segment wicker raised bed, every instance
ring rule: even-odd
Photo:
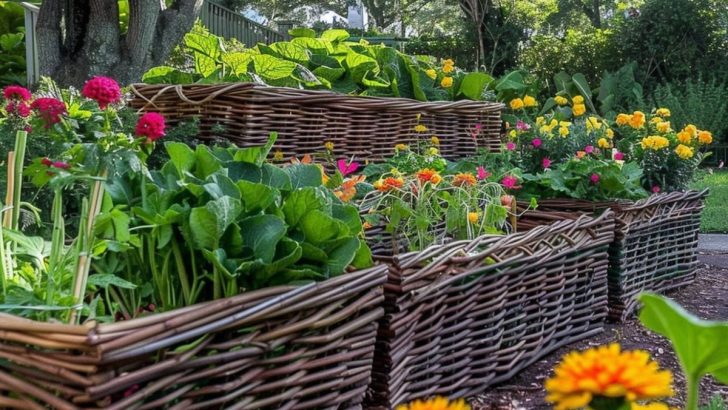
[[[305,286],[267,288],[233,297],[128,321],[80,326],[36,322],[4,314],[0,315],[0,408],[39,409],[50,407],[56,409],[97,408],[118,409],[186,409],[209,408],[250,409],[338,409],[359,408],[370,380],[378,320],[382,315],[382,285],[386,280],[386,266],[378,266]]]
[[[538,220],[529,231],[505,236],[486,235],[471,241],[459,241],[432,247],[420,253],[409,253],[389,258],[389,276],[385,289],[385,315],[380,324],[372,384],[364,407],[389,408],[419,398],[435,395],[466,397],[480,393],[493,384],[507,379],[552,350],[601,331],[607,315],[607,249],[614,236],[614,219],[610,211],[594,218],[585,215],[544,225],[545,220]],[[551,219],[561,219],[564,215],[550,214]]]
[[[443,157],[456,158],[477,153],[479,148],[498,150],[500,143],[502,104],[466,100],[451,102],[422,102],[401,98],[361,97],[328,92],[264,86],[247,83],[210,85],[154,85],[136,84],[131,86],[133,97],[129,106],[142,110],[160,112],[170,124],[199,116],[201,139],[222,138],[241,146],[264,145],[270,132],[278,132],[276,147],[287,157],[321,152],[325,141],[333,141],[335,155],[375,161],[392,154],[394,145],[400,143],[411,144],[434,135],[439,136]],[[426,133],[419,134],[414,130],[419,114],[421,123],[429,129]]]
[[[610,260],[609,269],[609,296],[610,318],[617,320],[624,320],[634,313],[637,307],[636,295],[643,291],[662,292],[690,284],[694,281],[698,264],[697,257],[697,248],[701,214],[708,191],[694,191],[657,194],[636,202],[594,202],[571,200],[539,200],[539,209],[579,211],[592,214],[611,208],[616,214],[615,237],[609,249]]]

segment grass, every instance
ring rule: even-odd
[[[701,232],[715,232],[728,233],[728,170],[717,170],[711,173],[707,172],[700,173],[690,188],[701,190],[705,188],[710,188],[710,194],[707,199],[701,222]]]

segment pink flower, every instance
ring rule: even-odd
[[[613,158],[614,160],[618,160],[620,161],[624,159],[624,154],[621,152],[618,151],[614,153]]]
[[[54,163],[50,159],[46,157],[40,160],[41,164],[42,164],[49,167]]]
[[[25,118],[30,115],[30,107],[23,101],[13,102],[15,101],[11,101],[7,103],[5,108],[7,113],[11,115],[16,115],[20,117]]]
[[[543,158],[542,163],[544,169],[549,168],[551,164],[551,160],[548,158]]]
[[[516,146],[517,145],[513,142],[509,142],[506,144],[506,148],[508,151],[512,151],[515,150]]]
[[[55,168],[64,169],[68,169],[72,166],[71,165],[65,162],[59,161],[54,161],[56,162],[52,162],[51,166]]]
[[[482,125],[481,123],[477,123],[474,125],[475,129],[475,130],[480,131],[482,129]]]
[[[66,113],[66,107],[63,102],[54,98],[39,98],[32,102],[30,107],[36,110],[45,123],[45,127],[48,128],[54,124],[60,122],[62,114]]]
[[[478,180],[484,180],[490,176],[491,176],[491,172],[490,174],[483,166],[478,166],[477,169],[477,176]]]
[[[532,140],[532,144],[535,148],[539,148],[542,144],[542,140],[539,138],[534,138],[536,139]]]
[[[594,151],[594,147],[592,145],[588,145],[584,148],[584,152],[587,154],[592,154]]]
[[[24,131],[26,131],[29,135],[32,131],[32,127],[28,125],[24,127]]]
[[[135,129],[135,134],[140,137],[145,137],[150,141],[154,141],[164,136],[165,134],[165,119],[161,114],[154,112],[149,112],[142,115],[137,122]]]
[[[521,120],[518,120],[516,124],[516,128],[520,131],[526,131],[530,129],[531,128],[529,124],[526,123]]]
[[[359,168],[359,164],[357,162],[353,162],[347,163],[345,159],[341,159],[337,161],[337,167],[343,176],[346,176],[355,172]]]
[[[651,189],[652,192],[654,193],[658,193],[662,190],[661,189],[659,185],[654,185]]]
[[[5,99],[9,100],[18,99],[16,100],[26,101],[31,98],[31,92],[27,89],[21,86],[14,85],[10,85],[3,89],[3,95]]]
[[[82,92],[83,96],[97,101],[101,109],[105,109],[107,105],[119,102],[121,99],[121,91],[117,82],[110,77],[97,76],[85,82]]]
[[[515,188],[518,181],[517,177],[508,175],[502,179],[501,183],[504,187],[508,189],[512,189]]]
[[[598,174],[594,173],[590,176],[590,181],[594,184],[598,184],[600,180],[600,176]]]

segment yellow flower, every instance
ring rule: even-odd
[[[657,115],[664,118],[669,118],[671,115],[671,113],[669,109],[667,108],[658,108],[656,111],[656,115]]]
[[[560,121],[558,121],[555,119],[551,119],[550,123],[549,121],[549,126],[553,128],[560,124]]]
[[[651,124],[655,124],[659,123],[663,121],[663,119],[659,117],[652,117],[650,121]]]
[[[680,144],[676,147],[675,152],[681,159],[686,160],[692,158],[694,154],[693,149],[685,145],[681,144]]]
[[[332,141],[329,141],[325,142],[324,146],[327,151],[333,151],[335,146],[333,142]]]
[[[545,121],[545,118],[542,116],[538,116],[536,119],[535,123],[537,126],[541,126],[544,125]]]
[[[557,105],[562,106],[566,105],[568,102],[567,98],[558,95],[554,97],[554,101]]]
[[[509,135],[511,139],[515,139],[517,136],[517,131],[514,129],[512,129],[509,133]]]
[[[586,111],[586,109],[585,105],[581,104],[575,104],[572,109],[572,112],[575,117],[577,117],[583,115]]]
[[[447,74],[453,72],[454,70],[454,65],[450,65],[446,64],[447,65],[443,65],[442,71]]]
[[[443,66],[448,65],[454,66],[455,64],[453,60],[451,59],[447,59],[442,62]]]
[[[692,137],[696,137],[698,131],[696,126],[692,124],[687,124],[683,130],[684,131],[686,131],[690,133]]]
[[[558,124],[559,126],[564,127],[569,127],[573,124],[571,122],[567,121],[559,121]]]
[[[584,98],[580,95],[578,95],[572,98],[572,100],[573,104],[577,105],[579,104],[583,104],[584,102]]]
[[[713,140],[712,133],[708,131],[699,131],[698,136],[698,140],[700,144],[706,145],[711,144]]]
[[[691,134],[687,131],[684,130],[678,133],[677,134],[677,138],[680,143],[685,144],[689,144],[692,142],[692,138]]]
[[[433,156],[435,156],[439,154],[439,150],[435,147],[430,147],[428,150],[428,155]]]
[[[273,159],[276,161],[281,161],[284,159],[284,155],[282,151],[280,150],[276,150],[274,154]]]
[[[612,139],[614,136],[614,132],[613,130],[608,128],[606,131],[606,134],[608,138]]]
[[[462,399],[454,401],[450,401],[444,397],[436,397],[428,400],[416,400],[410,403],[397,406],[395,410],[471,410],[470,406]]]
[[[476,177],[471,173],[458,173],[453,177],[452,185],[457,186],[474,186],[477,182]]]
[[[597,142],[598,147],[603,149],[607,149],[611,147],[610,141],[605,138],[600,138]]]
[[[524,101],[520,98],[516,98],[510,101],[510,105],[511,109],[515,110],[522,109],[524,106]]]
[[[615,121],[617,125],[622,126],[629,124],[631,121],[631,117],[633,117],[629,114],[622,113],[618,114]]]
[[[662,149],[669,147],[669,141],[667,138],[660,136],[649,136],[642,139],[641,144],[642,148],[645,149],[657,150]]]
[[[672,410],[675,408],[671,408],[664,403],[660,402],[653,402],[647,404],[631,403],[630,410]]]
[[[630,119],[629,124],[633,129],[638,129],[643,127],[646,121],[645,114],[640,111],[635,111],[632,115]]]
[[[440,144],[440,139],[436,136],[433,135],[431,138],[431,143],[434,145],[439,146]]]
[[[451,77],[443,77],[440,84],[443,88],[448,88],[452,87],[453,83],[453,78]]]
[[[477,212],[469,212],[468,215],[468,220],[471,224],[475,224],[478,222],[479,218],[479,216]]]
[[[430,78],[434,80],[437,76],[437,74],[436,70],[432,69],[429,69],[425,71],[426,75]]]
[[[427,131],[428,129],[427,127],[421,124],[417,124],[414,129],[415,131],[419,133],[423,133]]]
[[[586,128],[589,130],[600,129],[602,125],[600,119],[594,116],[591,116],[587,118],[586,123]]]
[[[664,121],[656,124],[656,128],[658,132],[662,133],[666,133],[670,131],[670,125],[671,125],[669,121]]]
[[[409,149],[408,145],[401,143],[395,145],[395,150],[398,151],[405,151]]]
[[[578,352],[570,352],[554,370],[554,376],[546,381],[545,388],[548,394],[546,400],[554,404],[556,410],[567,410],[587,407],[595,396],[617,398],[621,397],[630,402],[640,400],[664,398],[672,395],[672,372],[660,369],[658,364],[651,360],[647,352],[638,350],[622,352],[619,344],[611,344]]]
[[[436,184],[440,183],[442,180],[442,176],[439,174],[434,174],[430,180],[431,183]]]
[[[563,137],[565,137],[569,135],[569,128],[564,126],[561,126],[559,129],[559,134]]]
[[[538,103],[534,97],[527,95],[523,97],[523,102],[526,108],[527,107],[534,107],[538,106]]]

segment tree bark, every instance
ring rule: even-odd
[[[139,81],[143,73],[152,66],[162,64],[176,45],[191,28],[201,9],[203,0],[176,0],[170,8],[165,8],[163,0],[129,0],[129,20],[127,34],[120,33],[118,0],[59,0],[45,2],[41,5],[37,29],[40,73],[51,77],[61,85],[80,86],[89,78],[95,75],[111,76],[123,84]]]

